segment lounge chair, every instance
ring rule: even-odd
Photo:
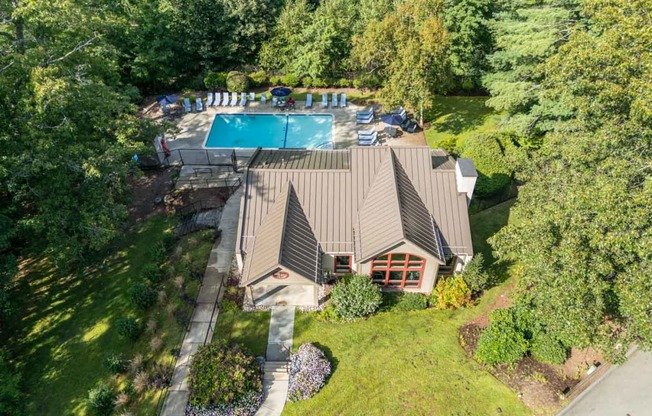
[[[209,92],[207,95],[207,97],[206,106],[209,107],[213,105],[214,100],[214,96],[212,92]]]
[[[372,114],[371,114],[367,116],[356,116],[356,124],[368,124],[372,123],[374,119],[374,115]]]
[[[313,97],[311,93],[308,93],[306,97],[306,101],[305,108],[312,108]]]
[[[266,93],[262,93],[260,99],[261,104],[266,104],[267,98]]]
[[[224,106],[228,106],[229,104],[229,93],[227,92],[223,92],[222,97],[222,101],[221,105]]]
[[[254,92],[250,92],[249,95],[249,101],[250,101],[254,102],[255,100],[255,94]]]
[[[405,119],[407,118],[407,114],[404,108],[402,107],[400,107],[391,114],[394,114],[399,116],[403,119]]]
[[[361,138],[360,136],[358,139],[358,145],[363,146],[368,146],[377,145],[378,143],[377,137],[377,133],[375,130],[371,135],[365,136]]]
[[[189,98],[184,98],[184,111],[188,113],[189,113],[192,111],[191,104]]]
[[[276,97],[272,97],[272,101],[271,103],[272,107],[276,107],[278,103],[278,98]]]
[[[328,106],[328,94],[324,93],[322,93],[322,100],[321,104],[322,108],[327,108]]]
[[[203,111],[203,103],[202,99],[203,98],[197,97],[195,107],[197,112]]]
[[[236,106],[238,102],[237,92],[232,92],[231,95],[231,99],[229,105],[232,106]]]
[[[340,99],[340,106],[341,108],[345,108],[347,105],[346,93],[342,93]]]
[[[369,109],[356,112],[356,117],[359,118],[366,118],[371,115],[372,116],[374,115],[374,111],[373,107],[370,107]]]
[[[337,108],[338,106],[337,93],[333,93],[332,96],[331,107],[333,108]]]
[[[239,105],[243,107],[246,106],[247,100],[247,98],[246,93],[243,92],[242,91],[240,100]]]
[[[413,121],[412,120],[412,124],[407,127],[407,131],[411,133],[414,133],[418,128],[418,123],[417,123]]]
[[[358,138],[361,139],[367,138],[375,134],[377,134],[376,130],[360,130],[356,133],[358,134]]]
[[[400,125],[401,129],[406,130],[410,125],[412,121],[412,120],[409,119],[407,117]]]

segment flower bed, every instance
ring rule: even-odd
[[[195,406],[189,403],[185,410],[185,416],[253,416],[260,407],[263,400],[263,394],[261,390],[260,392],[252,392],[246,395],[236,402],[233,403],[207,407]]]
[[[307,399],[312,397],[325,385],[325,381],[331,373],[331,364],[325,356],[323,352],[312,344],[308,343],[302,345],[297,351],[297,353],[292,355],[290,363],[290,374],[288,400],[292,402]]]

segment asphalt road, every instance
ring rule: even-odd
[[[652,415],[652,353],[636,350],[622,366],[614,367],[592,386],[584,392],[557,416],[647,416]]]

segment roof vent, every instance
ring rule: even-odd
[[[464,193],[467,195],[467,207],[470,203],[478,175],[472,160],[467,158],[458,158],[455,165],[457,192]]]

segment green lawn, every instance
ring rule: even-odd
[[[124,385],[125,376],[113,379],[102,363],[108,353],[121,353],[130,360],[136,353],[142,353],[150,364],[154,361],[165,364],[171,363],[170,349],[176,346],[183,329],[162,304],[147,314],[136,311],[129,301],[129,291],[132,283],[139,279],[143,265],[150,261],[150,246],[160,240],[173,223],[169,218],[155,217],[127,236],[126,243],[97,270],[77,276],[58,276],[46,258],[27,259],[21,265],[23,272],[15,298],[26,300],[20,314],[19,331],[12,341],[13,347],[18,350],[25,388],[28,393],[27,402],[28,415],[87,415],[85,401],[88,390],[100,380],[116,388]],[[149,341],[154,335],[146,334],[134,345],[118,337],[115,325],[117,318],[133,314],[144,322],[154,318],[158,323],[157,335],[163,338],[163,348],[157,353],[149,353]],[[204,268],[212,245],[211,232],[184,237],[176,250],[178,255],[185,253],[177,262],[185,267],[175,269],[175,275],[187,275],[189,269]],[[134,402],[130,409],[134,414],[149,415],[154,413],[161,392],[150,390]],[[167,297],[165,307],[178,301],[178,290],[169,280],[165,286]],[[186,291],[191,295],[196,292],[197,283],[186,279]]]
[[[244,312],[238,309],[233,309],[219,313],[213,342],[223,339],[228,341],[238,343],[246,347],[250,352],[256,356],[265,356],[268,336],[271,312],[267,311],[259,312]]]
[[[466,137],[477,134],[491,132],[496,130],[501,117],[499,114],[485,105],[486,97],[448,96],[439,96],[434,101],[433,108],[429,109],[425,117],[426,122],[431,122],[430,128],[426,129],[425,134],[428,145],[434,148],[443,148],[450,151],[460,147]]]

